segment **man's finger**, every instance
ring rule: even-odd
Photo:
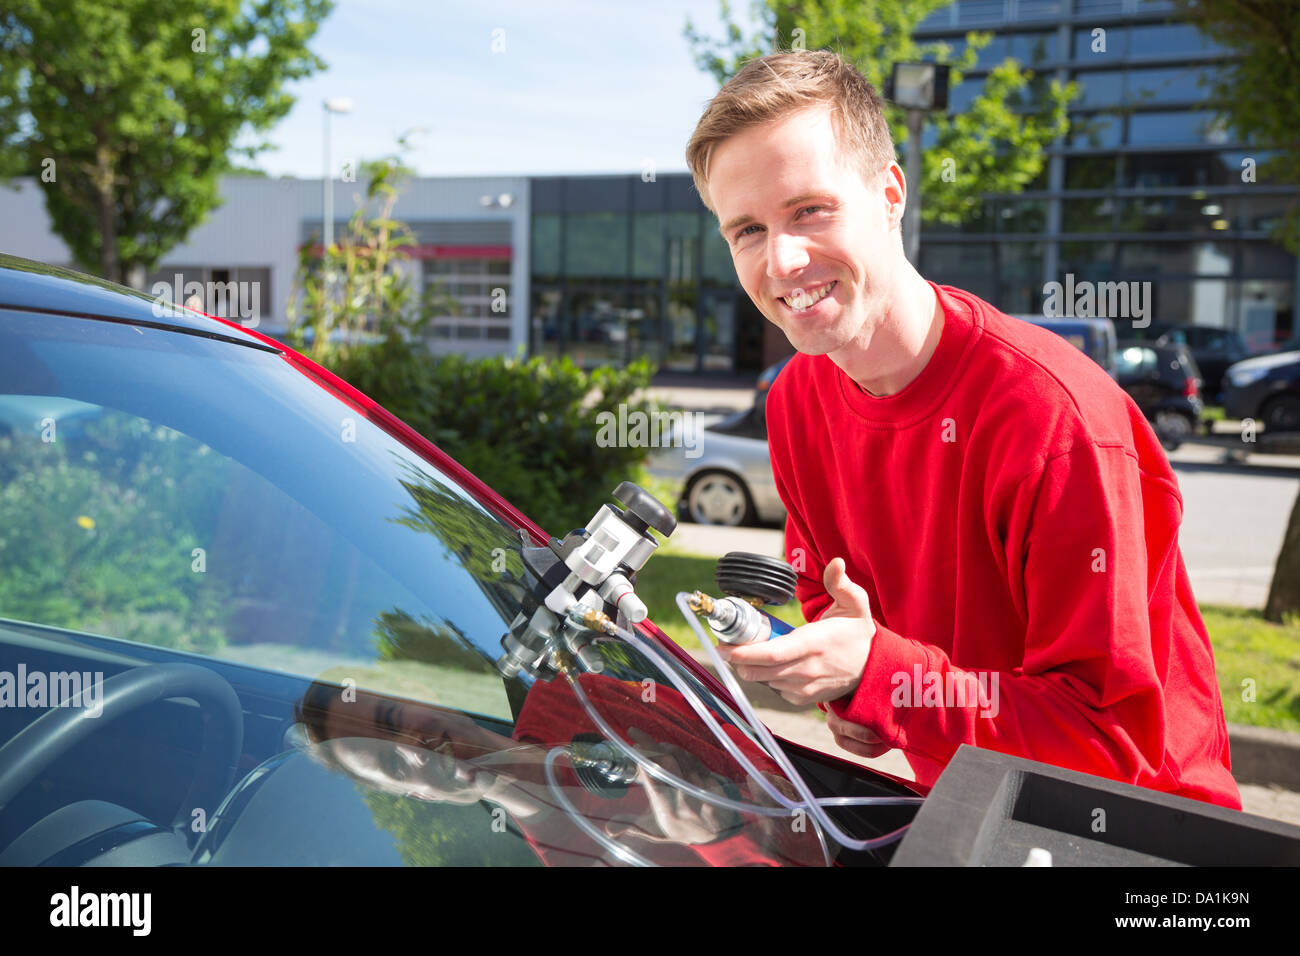
[[[826,566],[823,578],[825,589],[834,602],[830,611],[838,611],[850,610],[857,616],[870,616],[870,607],[869,596],[864,588],[851,580],[847,574],[846,564],[843,558],[836,557]]]
[[[734,666],[737,676],[746,681],[772,684],[780,680],[799,680],[808,678],[801,668],[803,661],[799,660],[792,663],[770,666],[762,666],[742,665]]]
[[[808,629],[817,627],[814,623],[806,625],[776,639],[748,644],[731,646],[723,655],[724,659],[733,665],[768,667],[792,663],[810,654]]]
[[[835,740],[836,744],[849,753],[868,759],[881,756],[891,748],[882,743],[876,744],[867,744],[853,738],[836,736]]]
[[[873,731],[864,725],[855,723],[840,717],[832,712],[829,712],[827,721],[828,727],[836,737],[845,736],[867,744],[878,744],[884,741]]]

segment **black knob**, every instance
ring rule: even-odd
[[[655,529],[665,536],[669,536],[675,530],[677,522],[675,517],[660,501],[632,482],[624,481],[613,491],[613,497],[625,505],[627,509],[625,515],[638,519],[629,523],[643,534],[647,527]]]
[[[735,551],[727,554],[718,560],[715,570],[715,580],[720,590],[726,595],[757,599],[766,604],[780,605],[789,601],[794,595],[797,578],[796,572],[788,563],[781,559],[759,554]]]

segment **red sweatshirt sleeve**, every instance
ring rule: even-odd
[[[1164,773],[1165,705],[1157,653],[1169,653],[1166,641],[1152,641],[1150,620],[1164,617],[1174,589],[1148,587],[1166,579],[1179,558],[1176,535],[1181,511],[1176,491],[1162,477],[1144,483],[1136,460],[1121,446],[1093,442],[1054,458],[1020,482],[1009,501],[1006,544],[1007,573],[1015,596],[1027,612],[1023,665],[1011,671],[984,673],[960,669],[938,648],[879,626],[860,685],[854,695],[831,704],[837,715],[872,728],[885,740],[911,753],[945,764],[962,742],[1132,783],[1150,785]]]

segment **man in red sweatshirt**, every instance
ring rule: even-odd
[[[837,744],[864,757],[901,747],[921,783],[932,784],[962,742],[1239,809],[1211,646],[1177,544],[1183,500],[1159,442],[1135,405],[1096,364],[1055,334],[1006,316],[971,294],[925,281],[904,257],[900,225],[908,192],[874,88],[834,52],[777,53],[749,63],[709,102],[686,154],[700,195],[718,220],[743,288],[798,351],[767,398],[770,451],[778,490],[789,511],[785,544],[808,625],[776,641],[726,650],[741,677],[766,682],[793,703],[822,705]]]

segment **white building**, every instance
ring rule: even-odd
[[[406,250],[411,259],[405,264],[417,292],[436,279],[457,304],[459,313],[434,320],[432,345],[436,351],[452,351],[470,355],[515,354],[528,348],[527,292],[529,276],[529,179],[522,177],[411,178],[401,191],[392,215],[412,229],[418,243]],[[221,182],[222,205],[165,257],[153,273],[143,278],[145,291],[184,291],[187,284],[200,283],[205,290],[238,290],[241,302],[227,301],[225,294],[205,296],[204,310],[249,322],[255,317],[258,329],[272,335],[284,332],[301,247],[321,240],[323,200],[322,180],[227,175]],[[76,268],[69,249],[51,229],[40,185],[25,178],[0,191],[0,251],[46,263]],[[335,242],[345,237],[348,220],[364,200],[365,183],[334,181]]]

